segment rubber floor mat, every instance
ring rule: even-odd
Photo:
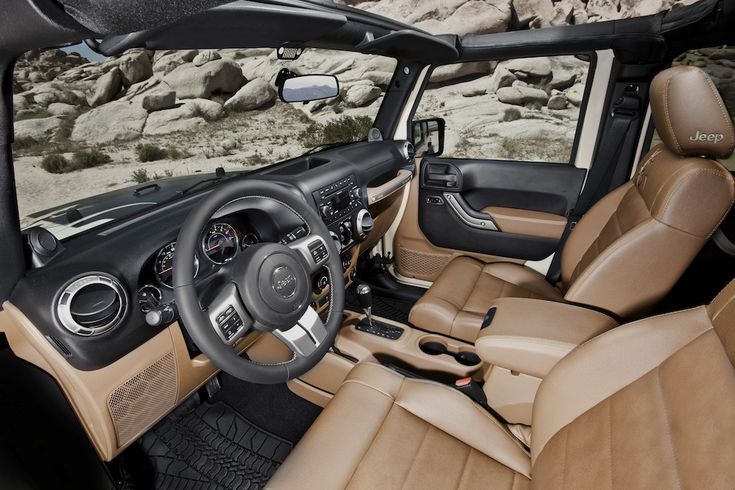
[[[150,461],[154,471],[153,484],[155,489],[177,490],[220,489],[258,489],[264,486],[292,449],[291,443],[261,429],[248,421],[223,402],[205,403],[192,410],[177,410],[163,420],[141,438],[140,447]]]
[[[415,303],[378,295],[373,292],[373,298],[372,313],[377,316],[396,321],[400,323],[407,324],[410,310]],[[345,308],[358,313],[362,311],[356,294],[352,288],[346,289]]]

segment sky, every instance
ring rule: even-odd
[[[97,53],[93,51],[84,43],[81,43],[76,45],[68,47],[62,49],[67,52],[76,52],[80,54],[84,57],[91,61],[105,61],[106,57]]]

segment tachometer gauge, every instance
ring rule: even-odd
[[[164,287],[172,288],[173,274],[173,261],[175,253],[176,242],[171,242],[162,248],[157,255],[154,266],[157,279]],[[199,263],[196,255],[193,259],[194,263],[194,277],[197,276],[199,269]]]
[[[248,233],[243,236],[241,243],[241,247],[242,249],[246,249],[253,245],[257,244],[260,241],[258,237],[253,233]]]
[[[223,264],[231,260],[236,254],[238,250],[238,236],[236,230],[230,225],[226,223],[215,223],[209,227],[203,238],[202,245],[203,252],[211,261],[217,264]]]
[[[141,287],[138,291],[138,301],[140,309],[143,313],[147,313],[160,305],[162,298],[162,294],[159,288],[153,285],[148,284]]]

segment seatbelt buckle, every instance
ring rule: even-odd
[[[454,384],[455,389],[463,393],[477,403],[484,407],[487,407],[487,398],[480,384],[472,379],[471,377],[467,377],[456,380]]]

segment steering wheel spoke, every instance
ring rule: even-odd
[[[250,330],[253,325],[253,320],[247,312],[234,283],[228,283],[222,288],[209,305],[207,312],[211,325],[222,341],[227,344],[232,345],[245,335]]]
[[[287,246],[293,250],[297,251],[304,260],[307,266],[307,270],[312,274],[319,270],[328,262],[330,252],[326,242],[321,236],[312,234],[287,244]]]
[[[286,330],[274,330],[273,334],[294,352],[297,356],[307,357],[314,353],[317,349],[328,337],[328,332],[325,326],[316,312],[313,308],[309,307],[303,315],[294,326]]]

